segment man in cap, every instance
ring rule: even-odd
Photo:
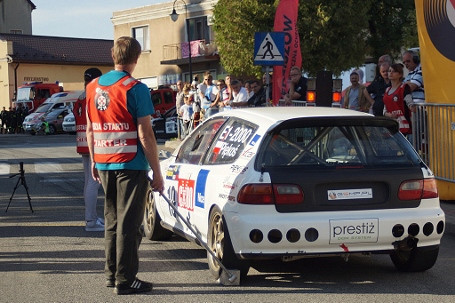
[[[91,164],[86,134],[87,119],[86,118],[86,92],[84,91],[75,103],[73,109],[76,124],[77,144],[77,152],[82,156],[84,172],[84,191],[85,213],[85,230],[89,232],[96,231],[104,231],[104,220],[98,217],[96,209],[98,194],[98,192],[100,185],[97,181],[92,178],[91,171]],[[89,68],[84,73],[84,89],[88,83],[102,75],[102,72],[97,68]]]

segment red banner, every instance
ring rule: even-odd
[[[302,60],[300,48],[300,41],[297,28],[298,8],[298,0],[280,0],[276,12],[274,24],[274,32],[285,32],[285,49],[284,66],[274,66],[273,71],[273,93],[272,98],[274,105],[277,105],[279,100],[288,92],[289,86],[289,76],[291,67],[296,66],[301,67]]]

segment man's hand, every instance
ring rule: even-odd
[[[99,183],[101,183],[100,177],[97,169],[94,162],[91,162],[91,166],[92,178]]]
[[[153,179],[151,181],[151,186],[153,190],[154,191],[159,192],[161,193],[164,189],[164,181],[161,175],[154,175]]]

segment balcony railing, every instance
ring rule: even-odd
[[[181,42],[183,43],[164,45],[163,48],[163,59],[164,61],[181,59],[188,58],[189,55],[188,42]],[[206,40],[195,40],[190,42],[191,47],[191,51],[192,57],[209,56],[213,55],[217,53],[217,48],[216,44],[212,41],[206,44]]]

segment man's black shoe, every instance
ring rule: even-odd
[[[121,295],[138,293],[142,293],[151,291],[153,287],[152,283],[142,281],[136,278],[130,285],[124,284],[119,284],[115,286],[114,291],[116,294]]]
[[[115,287],[115,279],[113,279],[107,278],[105,282],[106,287],[111,288]]]

